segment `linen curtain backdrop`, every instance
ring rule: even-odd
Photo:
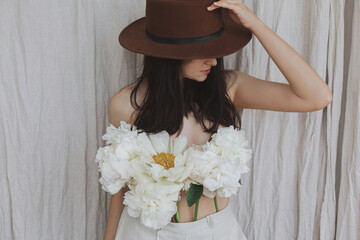
[[[118,42],[118,35],[125,25],[145,15],[145,0],[118,0],[96,1],[0,0],[0,239],[103,239],[105,231],[110,195],[102,190],[98,181],[99,173],[94,159],[98,148],[105,145],[101,137],[109,123],[108,116],[109,100],[116,91],[133,81],[139,72],[142,56],[123,49]],[[360,95],[359,67],[360,59],[360,2],[340,0],[244,0],[245,4],[276,33],[286,41],[313,67],[329,86],[333,95],[333,102],[322,110],[308,113],[282,112],[246,109],[242,112],[242,123],[254,154],[249,164],[250,171],[241,178],[243,185],[231,203],[240,225],[248,239],[323,239],[360,239],[360,184]],[[244,49],[225,58],[226,68],[236,69],[267,81],[288,83],[255,36]]]

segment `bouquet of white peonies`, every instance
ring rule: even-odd
[[[100,183],[103,189],[111,194],[115,194],[126,185],[131,189],[124,195],[124,205],[128,205],[128,214],[133,217],[139,217],[142,224],[154,230],[161,229],[171,221],[172,216],[176,213],[176,221],[181,222],[176,204],[180,199],[180,191],[187,191],[187,202],[189,207],[196,203],[194,220],[197,221],[197,212],[200,196],[204,195],[214,199],[217,211],[218,210],[216,195],[227,197],[236,193],[241,184],[240,180],[241,174],[249,171],[246,163],[251,159],[252,151],[249,147],[243,130],[236,130],[232,126],[219,129],[217,133],[213,134],[210,141],[203,145],[193,145],[187,149],[187,140],[186,136],[181,135],[171,140],[168,132],[164,130],[155,134],[149,134],[145,132],[141,132],[135,127],[121,120],[119,128],[115,128],[111,123],[102,139],[106,141],[106,146],[98,149],[95,160],[101,173]]]

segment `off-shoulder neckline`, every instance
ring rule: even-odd
[[[198,146],[200,147],[205,145],[210,142],[213,136],[218,133],[219,130],[225,128],[232,128],[237,130],[239,130],[234,127],[234,125],[230,125],[230,126],[218,128],[215,132],[210,135],[210,137],[205,143],[201,144],[196,144],[194,143],[189,146],[189,147],[194,146]],[[131,128],[132,130],[134,125],[126,121],[122,120],[118,122],[120,122],[120,125],[117,127],[114,126],[112,127],[119,128],[121,126],[121,122],[124,122],[132,127]],[[184,136],[188,141],[188,137],[186,135],[180,134],[180,135],[176,137]],[[144,133],[149,134],[148,132],[144,131],[143,131]],[[142,130],[140,129],[139,129],[136,127],[137,130]],[[162,131],[166,131],[168,133],[166,130],[162,130]],[[170,133],[169,136],[170,137],[171,137]],[[169,138],[172,140],[175,140],[173,139]],[[112,125],[111,122],[110,124]]]
[[[227,126],[229,127],[222,127],[217,129],[216,132],[212,133],[209,138],[205,143],[201,144],[196,144],[194,143],[187,147],[188,148],[192,147],[193,146],[202,147],[209,143],[214,135],[217,134],[220,129],[225,128],[229,128],[232,126]],[[177,137],[182,136],[184,136],[188,142],[188,137],[185,135],[180,135]]]

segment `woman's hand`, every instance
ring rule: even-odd
[[[224,8],[229,11],[229,15],[233,21],[244,26],[246,28],[250,29],[254,22],[260,20],[244,3],[239,0],[221,0],[215,2],[209,6],[208,6],[207,10],[211,11],[220,7]]]

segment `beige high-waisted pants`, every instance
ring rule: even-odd
[[[157,231],[149,228],[140,223],[139,218],[134,218],[128,215],[127,210],[127,205],[124,207],[117,230],[115,240],[247,240],[232,211],[229,203],[226,207],[218,212],[209,215],[199,220],[191,222],[179,223],[171,222],[162,229]]]

